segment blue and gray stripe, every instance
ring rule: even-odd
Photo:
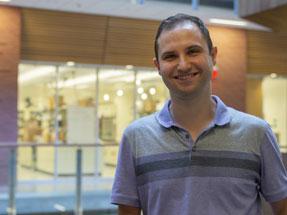
[[[260,157],[249,153],[237,152],[199,151],[197,152],[183,152],[164,154],[149,156],[137,159],[136,173],[137,177],[138,185],[143,185],[153,181],[185,177],[230,177],[256,181],[260,179]]]

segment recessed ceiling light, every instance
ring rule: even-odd
[[[277,74],[275,73],[271,73],[270,76],[272,78],[276,78],[277,76]]]
[[[118,90],[117,93],[118,96],[122,96],[123,95],[123,91],[122,90]]]
[[[138,93],[141,94],[145,91],[144,90],[142,87],[139,87],[137,90]]]
[[[71,61],[69,61],[65,64],[68,66],[75,66],[75,62]]]
[[[104,100],[107,101],[111,98],[110,97],[109,94],[104,94]]]
[[[150,92],[151,95],[154,95],[156,93],[156,89],[154,88],[150,88],[149,92]]]
[[[142,99],[145,100],[146,100],[148,96],[147,95],[146,93],[143,93],[141,96]]]
[[[228,20],[224,19],[217,19],[211,18],[213,19],[209,19],[209,22],[219,24],[230,25],[243,26],[247,26],[247,22],[243,21]]]
[[[128,69],[133,69],[134,68],[133,65],[126,65],[125,68]]]
[[[10,2],[12,0],[0,0],[0,2]]]

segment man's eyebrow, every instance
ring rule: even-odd
[[[167,52],[163,52],[161,55],[161,57],[164,56],[171,54],[174,54],[176,52],[172,51],[165,51]]]
[[[199,45],[192,45],[186,48],[187,50],[196,48],[197,49],[203,49],[203,47]]]

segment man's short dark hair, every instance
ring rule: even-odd
[[[201,19],[195,16],[192,16],[185,14],[180,13],[173,16],[168,17],[167,19],[163,20],[158,29],[155,40],[154,45],[154,49],[156,58],[158,61],[158,39],[163,31],[167,30],[171,30],[177,26],[178,25],[187,22],[195,23],[199,28],[208,46],[209,52],[211,55],[212,45],[213,47],[212,41],[210,37],[209,32],[205,25]]]

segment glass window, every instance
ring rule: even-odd
[[[21,64],[19,68],[18,103],[18,127],[19,129],[18,142],[37,142],[41,143],[54,141],[54,122],[53,122],[55,114],[54,113],[55,108],[54,91],[48,84],[55,82],[56,72],[56,67],[49,65],[33,65]]]
[[[169,96],[168,92],[162,80],[157,71],[139,71],[137,74],[136,86],[137,88],[137,98],[136,102],[137,112],[137,117],[140,118],[151,114],[155,112],[160,110]]]
[[[263,98],[263,115],[265,120],[269,123],[277,138],[282,152],[287,152],[287,77],[282,77],[272,78],[268,76],[264,78],[262,82]]]
[[[157,71],[149,68],[143,69],[109,66],[87,65],[75,65],[71,66],[55,64],[38,64],[22,63],[19,67],[19,142],[24,142],[64,144],[68,147],[22,147],[19,151],[19,163],[21,167],[18,172],[20,180],[30,178],[25,173],[28,169],[33,170],[33,179],[38,178],[69,177],[75,175],[76,149],[72,144],[89,144],[100,143],[105,145],[114,144],[119,144],[122,135],[127,125],[137,118],[145,116],[161,109],[169,95]],[[113,177],[117,160],[118,146],[109,146],[107,147],[83,147],[83,175],[90,176]],[[35,177],[36,172],[46,173],[43,177]]]
[[[99,136],[100,142],[105,143],[119,143],[124,130],[126,126],[134,120],[134,81],[135,75],[134,71],[120,68],[109,68],[99,68],[99,91],[98,98],[99,110],[98,114],[99,120]],[[116,165],[117,160],[118,148],[112,147],[103,147],[104,153],[98,153],[105,156],[101,160],[103,164],[100,167],[104,165],[107,169],[114,169]]]
[[[56,104],[54,98],[55,93],[53,88],[48,85],[55,82],[56,72],[56,67],[52,65],[41,65],[21,64],[19,67],[18,101],[18,143],[47,143],[54,142],[55,136],[55,126],[54,122],[55,116],[55,110]],[[33,147],[19,147],[18,154],[18,161],[19,165],[18,172],[18,176],[19,180],[44,179],[49,179],[53,177],[54,164],[53,156],[54,150],[52,147],[41,148]],[[45,157],[41,157],[43,149],[45,152]],[[34,174],[37,170],[39,174]]]
[[[203,6],[216,7],[228,9],[233,9],[234,5],[234,0],[198,0],[199,6]],[[166,2],[175,3],[190,4],[190,5],[192,4],[192,0],[144,0],[147,1],[153,1]]]

